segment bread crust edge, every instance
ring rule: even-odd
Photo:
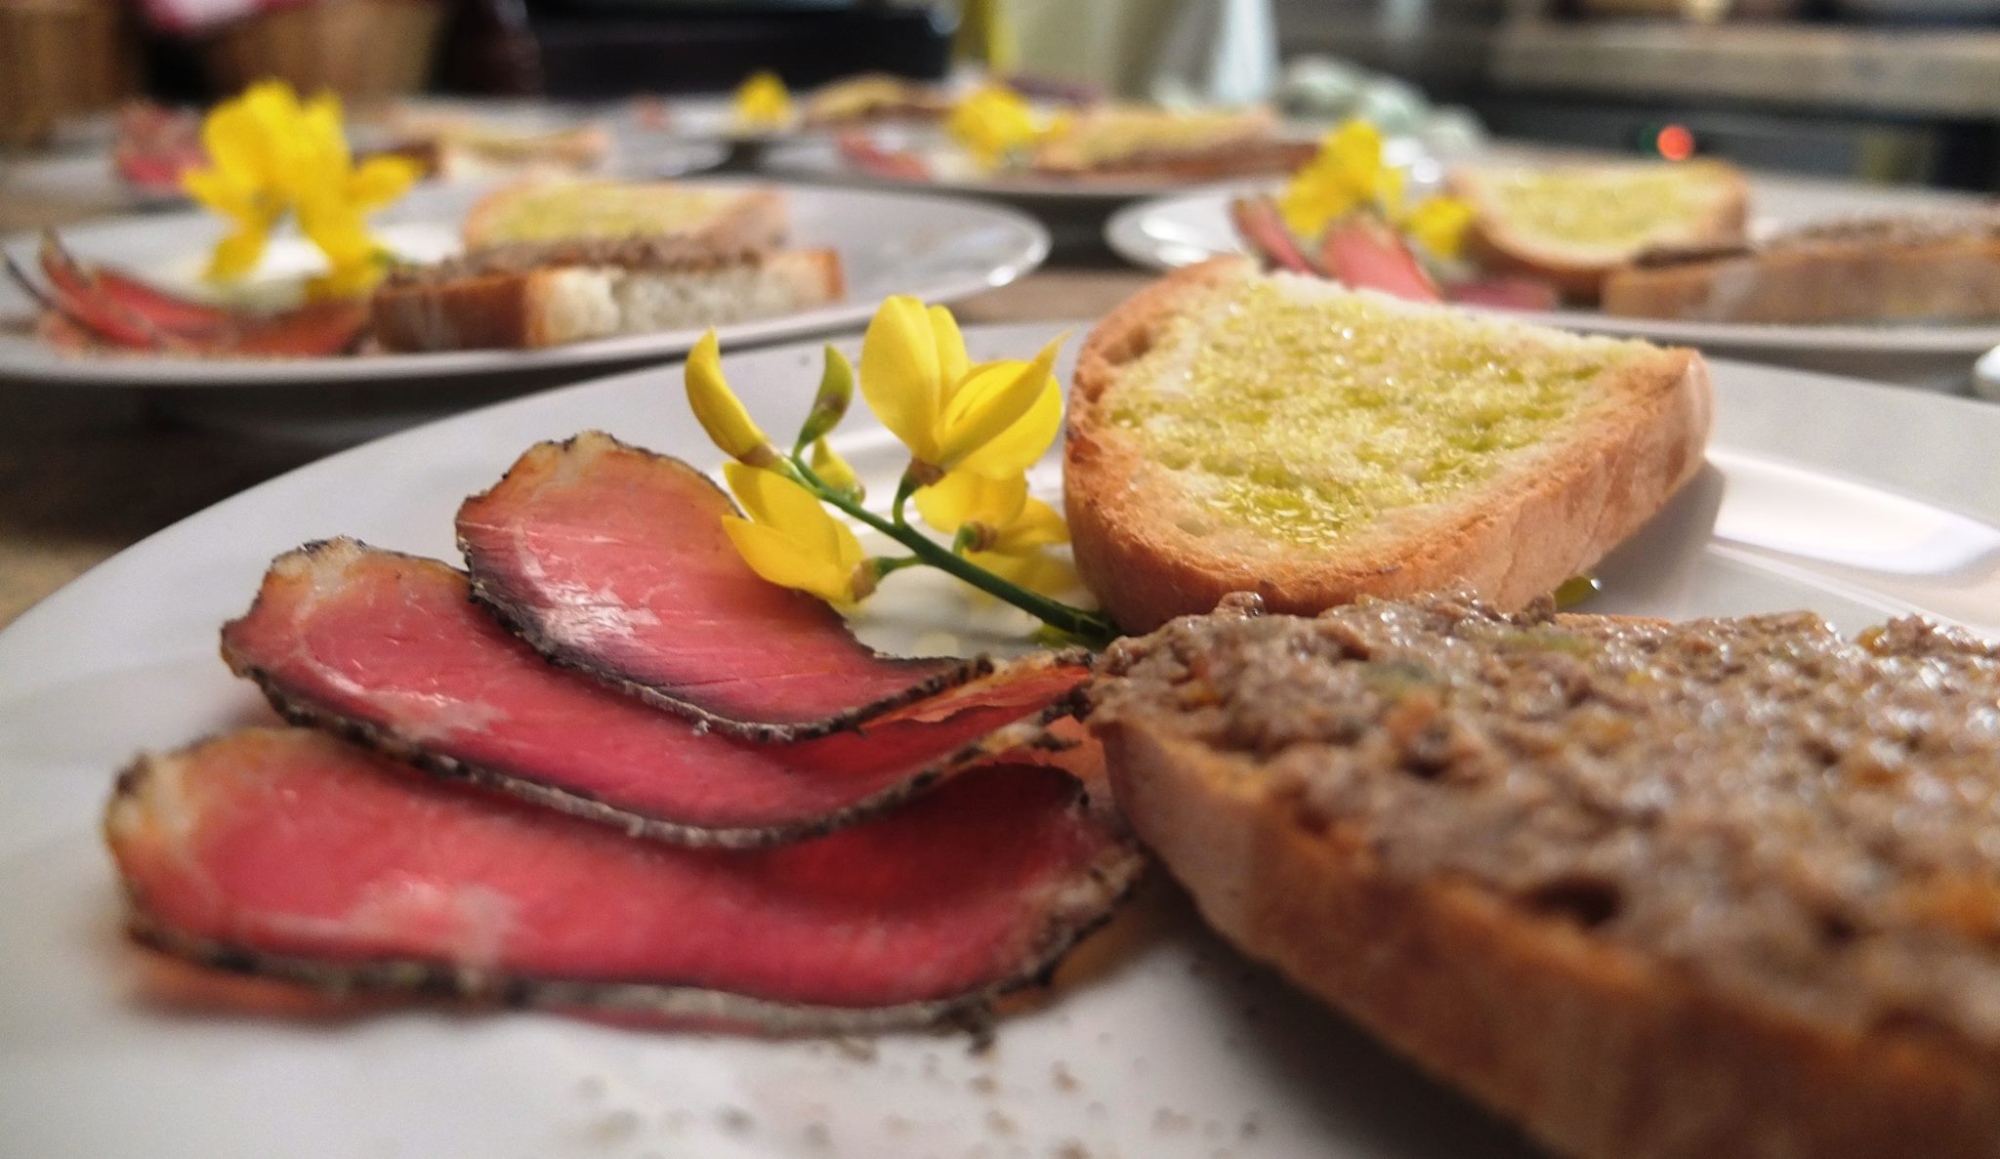
[[[1091,724],[1106,748],[1115,799],[1138,833],[1193,895],[1206,920],[1238,947],[1359,1022],[1394,1048],[1563,1154],[1592,1159],[1926,1159],[2000,1156],[2000,1062],[1936,1027],[1894,1025],[1851,1036],[1816,1027],[1798,1017],[1729,1000],[1675,967],[1596,937],[1571,918],[1538,913],[1464,879],[1399,880],[1382,869],[1367,838],[1351,824],[1315,817],[1297,794],[1258,768],[1149,723],[1121,719]]]

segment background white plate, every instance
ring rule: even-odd
[[[1131,177],[1114,175],[1066,178],[1030,174],[998,175],[980,172],[967,154],[952,142],[940,127],[886,125],[860,129],[885,149],[911,151],[924,158],[936,176],[923,180],[901,179],[856,167],[841,155],[832,136],[800,141],[773,149],[764,160],[770,171],[837,180],[844,184],[883,188],[928,189],[992,197],[1027,206],[1086,203],[1104,208],[1206,183],[1166,177]],[[1288,125],[1280,132],[1288,138],[1313,141],[1320,132],[1305,125]]]
[[[144,954],[122,940],[115,883],[95,826],[114,773],[139,748],[159,749],[269,715],[252,688],[231,679],[216,656],[216,627],[245,608],[270,557],[307,539],[349,532],[386,547],[452,556],[451,518],[462,496],[488,485],[533,441],[595,426],[705,464],[717,458],[688,419],[675,368],[660,368],[554,392],[442,422],[333,457],[220,504],[120,554],[0,634],[0,1155],[51,1159],[639,1159],[644,1156],[761,1157],[1084,1156],[1458,1159],[1532,1155],[1516,1137],[1207,936],[1178,892],[1161,880],[1060,975],[1056,1002],[1003,1020],[991,1052],[973,1056],[962,1039],[899,1035],[866,1044],[776,1043],[616,1029],[549,1015],[469,1013],[417,1008],[317,1021],[188,1009],[149,996]],[[1721,408],[1712,470],[1606,565],[1599,609],[1683,616],[1815,607],[1849,629],[1913,605],[2000,631],[2000,475],[1989,469],[2000,412],[1977,404],[1727,363],[1715,367]],[[803,345],[727,356],[725,369],[769,431],[786,432],[806,408],[818,376],[818,349]],[[1041,326],[971,330],[974,356],[1025,355],[1057,329]],[[879,485],[899,466],[857,415],[848,446]],[[924,600],[925,613],[961,630],[952,600]],[[875,640],[907,638],[926,624],[880,622]]]
[[[1698,346],[1712,353],[1803,368],[1947,389],[1963,388],[1974,357],[2000,343],[2000,324],[1937,326],[1804,325],[1753,325],[1619,318],[1592,311],[1568,310],[1520,317],[1580,331],[1638,336],[1659,342]],[[1117,254],[1140,266],[1163,270],[1187,266],[1220,254],[1247,252],[1227,217],[1228,200],[1247,189],[1269,190],[1272,184],[1237,183],[1173,195],[1131,205],[1113,215],[1106,226],[1106,241]],[[1972,196],[1927,189],[1876,187],[1756,174],[1751,181],[1752,231],[1762,233],[1802,223],[1855,216],[1961,209],[1982,203]]]
[[[935,302],[951,302],[1015,279],[1038,266],[1048,253],[1049,234],[1031,218],[1002,207],[937,196],[788,186],[793,245],[834,247],[841,254],[848,291],[844,301],[787,316],[719,327],[725,346],[824,332],[864,323],[887,294],[907,292]],[[31,305],[16,287],[0,280],[0,376],[77,385],[246,386],[433,380],[470,375],[525,374],[571,367],[659,359],[686,352],[702,330],[680,330],[591,341],[535,351],[490,350],[312,359],[200,360],[125,355],[73,357],[54,351],[25,331]],[[212,215],[188,213],[126,219],[62,230],[62,238],[79,256],[157,278],[189,285],[224,226]],[[386,242],[421,258],[455,250],[459,221],[482,187],[432,187],[416,191],[377,219]],[[4,244],[31,269],[36,237],[16,236]]]

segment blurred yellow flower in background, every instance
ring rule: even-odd
[[[749,77],[738,87],[733,98],[734,118],[740,126],[752,128],[783,128],[789,125],[793,115],[793,103],[783,80],[772,70],[760,70]]]
[[[1009,154],[1031,147],[1044,132],[1027,101],[1010,89],[997,84],[980,88],[954,104],[946,128],[953,138],[983,165],[990,168],[999,165]]]
[[[1347,121],[1323,137],[1318,154],[1288,182],[1278,201],[1287,224],[1299,236],[1317,237],[1331,222],[1361,208],[1374,209],[1388,217],[1400,204],[1403,192],[1402,172],[1384,163],[1382,135],[1371,123],[1357,119]]]
[[[1446,195],[1429,196],[1413,206],[1406,203],[1406,188],[1402,172],[1385,162],[1382,135],[1371,123],[1353,118],[1326,134],[1315,157],[1292,177],[1278,197],[1278,205],[1288,228],[1302,239],[1318,238],[1330,224],[1357,211],[1371,212],[1415,241],[1434,257],[1449,260],[1458,256],[1474,213],[1469,203]]]
[[[256,267],[272,231],[289,212],[328,260],[329,270],[309,287],[318,296],[345,296],[366,292],[380,276],[383,252],[367,231],[366,214],[400,198],[420,175],[415,162],[403,157],[377,157],[355,167],[344,133],[339,99],[326,92],[303,104],[287,83],[273,81],[254,85],[238,98],[218,105],[205,119],[201,136],[211,164],[184,175],[183,186],[192,198],[229,220],[236,228],[215,247],[206,275],[215,280],[237,279]]]

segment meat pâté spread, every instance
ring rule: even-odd
[[[2000,1047],[2000,650],[1964,634],[1905,618],[1846,639],[1809,613],[1676,623],[1558,614],[1547,604],[1504,616],[1463,595],[1362,603],[1308,618],[1256,616],[1253,597],[1233,597],[1214,615],[1180,619],[1148,637],[1115,644],[1092,693],[1103,718],[1191,738],[1267,778],[1316,823],[1346,826],[1368,838],[1383,872],[1411,879],[1449,874],[1691,973],[1723,996],[1857,1031],[1901,1019],[1943,1028],[1986,1050]]]

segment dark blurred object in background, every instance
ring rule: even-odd
[[[143,88],[136,38],[118,0],[0,0],[0,146],[32,145],[45,141],[63,117],[105,109]]]
[[[616,98],[637,92],[680,93],[728,91],[757,69],[774,69],[792,89],[809,87],[861,72],[882,71],[919,79],[942,79],[949,67],[953,21],[950,6],[787,4],[778,3],[694,4],[660,0],[529,0],[530,21],[539,45],[547,94],[559,98]]]

